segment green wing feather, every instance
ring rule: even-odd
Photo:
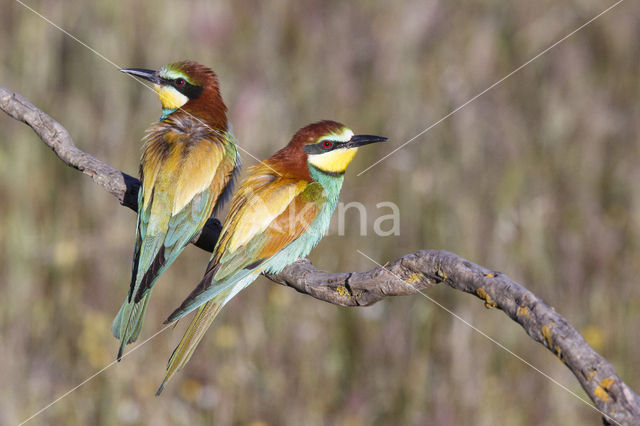
[[[252,197],[265,197],[271,194],[263,188],[252,191],[246,191],[247,182],[245,181],[235,196],[218,244],[201,282],[183,303],[169,318],[167,322],[173,321],[185,315],[193,309],[200,308],[169,360],[165,377],[157,393],[161,393],[171,377],[187,363],[204,334],[223,306],[241,290],[255,280],[262,269],[260,265],[286,247],[302,235],[316,218],[325,200],[320,185],[316,183],[305,183],[299,191],[292,197],[275,217],[266,218],[264,229],[260,226],[251,228],[253,232],[249,239],[242,238],[243,244],[233,250],[229,249],[235,229],[243,228],[237,221],[255,221],[260,219],[251,214],[245,214]],[[288,185],[292,182],[279,182],[275,179],[269,182],[273,185]]]
[[[303,233],[313,221],[319,210],[316,205],[323,200],[311,201],[306,195],[309,190],[313,190],[320,184],[279,177],[260,188],[250,189],[251,178],[244,182],[234,198],[231,209],[223,227],[220,239],[203,278],[199,284],[178,309],[171,314],[167,322],[175,321],[231,287],[249,275],[259,275],[260,269],[255,267],[264,260],[270,258]]]
[[[118,356],[120,360],[125,345],[136,340],[140,331],[151,290],[156,280],[172,263],[191,240],[202,228],[231,181],[236,168],[237,153],[232,138],[221,144],[218,139],[200,139],[196,142],[183,140],[184,135],[165,132],[160,135],[156,134],[146,142],[142,165],[143,184],[139,196],[139,210],[136,243],[134,254],[132,276],[129,292],[112,325],[112,333],[121,340]]]

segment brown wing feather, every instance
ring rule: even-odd
[[[213,265],[217,264],[220,260],[223,254],[230,249],[229,245],[237,231],[237,225],[246,214],[249,206],[255,205],[257,198],[264,204],[269,203],[271,196],[274,192],[274,189],[290,185],[298,185],[299,182],[305,184],[296,179],[282,177],[277,175],[264,164],[260,163],[249,170],[249,174],[242,183],[233,197],[230,208],[221,231],[220,238],[211,259]],[[259,216],[249,219],[252,221],[260,220]]]
[[[263,259],[268,258],[274,255],[303,234],[313,222],[319,213],[320,203],[323,199],[318,199],[311,196],[311,193],[316,191],[319,184],[312,183],[301,193],[294,198],[285,211],[280,214],[266,229],[263,233],[266,237],[266,243],[258,256],[259,259]]]

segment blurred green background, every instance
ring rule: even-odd
[[[551,304],[570,321],[636,391],[640,390],[640,187],[640,73],[640,3],[627,1],[360,177],[356,174],[611,4],[591,0],[553,1],[340,1],[131,2],[103,0],[77,3],[33,0],[31,6],[121,66],[154,67],[187,57],[211,66],[218,73],[238,142],[261,159],[283,146],[300,126],[324,118],[342,121],[358,132],[386,135],[391,141],[361,150],[347,174],[341,201],[360,201],[368,207],[368,236],[360,236],[357,211],[348,210],[345,237],[333,231],[310,255],[316,266],[331,271],[362,271],[375,266],[356,252],[357,248],[381,263],[424,248],[445,249],[509,275]],[[364,425],[526,425],[599,424],[600,415],[421,296],[392,298],[367,308],[342,308],[324,303],[261,279],[229,304],[190,361],[159,399],[153,396],[170,353],[187,323],[163,333],[32,420],[33,425],[143,424]],[[26,126],[4,116],[0,118],[0,313],[0,424],[17,424],[113,360],[118,347],[109,326],[128,288],[136,216],[80,173],[64,166]],[[2,0],[0,18],[0,84],[22,94],[65,126],[81,149],[135,176],[144,129],[161,114],[156,96],[13,0]],[[497,310],[488,310],[475,298],[439,285],[428,294],[579,394],[587,398],[565,366]],[[191,245],[160,280],[140,339],[149,338],[200,278],[209,255]],[[400,207],[400,236],[377,237],[372,231],[382,201],[392,201]],[[243,154],[245,166],[255,161]]]

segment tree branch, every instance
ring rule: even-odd
[[[384,267],[379,267],[366,272],[330,273],[318,270],[306,259],[295,262],[280,273],[265,275],[271,280],[323,301],[344,306],[368,306],[386,297],[415,294],[441,282],[457,290],[472,294],[483,300],[485,306],[499,308],[514,321],[521,325],[528,335],[554,353],[574,374],[597,408],[605,414],[604,421],[616,424],[638,424],[640,420],[640,398],[619,378],[611,364],[591,348],[573,326],[552,308],[531,292],[501,273],[489,270],[446,251],[434,250],[424,250],[407,255]],[[29,125],[46,145],[50,147],[64,163],[81,171],[91,177],[93,181],[116,197],[121,204],[136,211],[139,181],[78,149],[66,129],[23,97],[0,86],[0,108],[13,118]],[[219,221],[211,218],[194,245],[208,251],[213,250],[221,228]]]

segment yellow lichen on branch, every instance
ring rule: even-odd
[[[541,332],[549,348],[553,348],[552,335],[551,330],[549,325],[545,325],[541,328]],[[552,322],[551,326],[555,325]]]
[[[493,308],[497,306],[497,304],[484,289],[484,288],[481,287],[476,290],[476,294],[485,301],[485,307],[489,308]]]
[[[349,294],[349,292],[345,286],[339,286],[336,288],[336,292],[341,296],[348,296]]]
[[[594,391],[595,396],[603,401],[608,402],[610,399],[609,395],[607,393],[601,386],[597,386]]]
[[[606,378],[601,381],[600,386],[608,390],[610,387],[615,381],[613,378]]]
[[[413,284],[417,282],[420,282],[422,277],[420,274],[416,273],[413,273],[406,277],[405,281],[409,284]]]
[[[526,306],[522,306],[518,308],[517,313],[518,315],[522,315],[529,319],[530,317],[528,309]]]

